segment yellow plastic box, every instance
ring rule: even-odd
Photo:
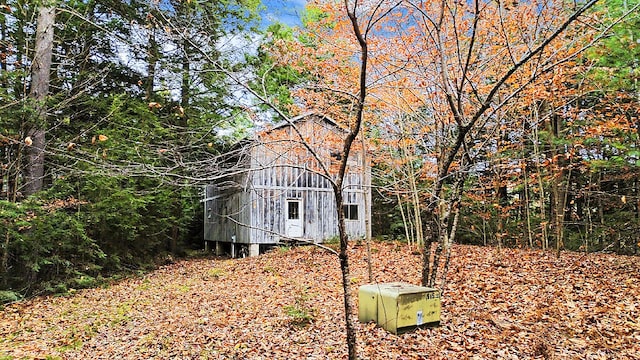
[[[438,289],[425,287],[404,283],[395,282],[391,283],[372,284],[364,285],[359,288],[359,322],[365,322],[374,321],[389,332],[396,334],[408,331],[423,325],[437,325],[440,320],[440,293]]]

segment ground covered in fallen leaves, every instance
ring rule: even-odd
[[[313,246],[285,250],[275,250],[256,258],[236,259],[209,258],[177,262],[143,276],[122,281],[104,288],[84,290],[62,297],[42,297],[7,306],[0,313],[0,358],[133,359],[346,359],[342,296],[338,258]],[[396,336],[372,324],[357,324],[359,357],[365,359],[640,359],[640,258],[601,254],[562,253],[559,259],[552,252],[455,246],[443,297],[441,327],[422,329]],[[400,281],[419,284],[421,255],[402,243],[372,243],[373,273],[377,282]],[[351,277],[354,306],[357,312],[357,288],[368,280],[364,247],[354,247],[350,253],[352,261]]]

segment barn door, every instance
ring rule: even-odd
[[[296,238],[303,237],[303,210],[302,201],[299,199],[287,199],[286,203],[286,207],[287,211],[285,223],[285,233],[287,237]]]

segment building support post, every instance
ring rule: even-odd
[[[251,257],[255,256],[259,256],[260,252],[259,251],[260,245],[258,244],[249,244],[249,256]]]

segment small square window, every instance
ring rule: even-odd
[[[346,220],[358,220],[358,205],[356,204],[346,204],[342,206],[344,207],[343,208]]]

